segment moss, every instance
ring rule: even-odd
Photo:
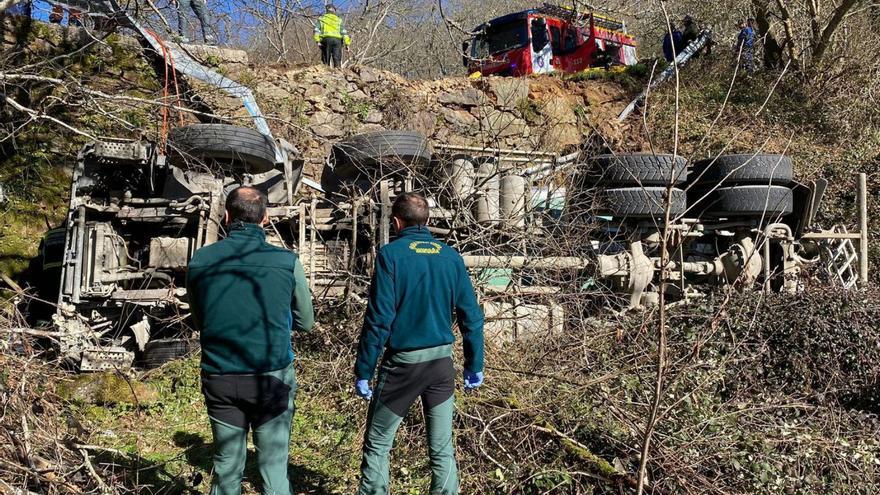
[[[145,405],[155,402],[159,397],[157,390],[150,385],[127,379],[115,373],[80,374],[68,382],[62,383],[58,389],[58,394],[66,400],[81,403],[102,405],[119,404]]]
[[[527,97],[517,101],[515,107],[526,121],[532,124],[539,123],[541,116],[541,109],[538,103]]]

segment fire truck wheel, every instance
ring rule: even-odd
[[[699,216],[720,217],[746,217],[771,219],[789,214],[793,211],[793,197],[791,188],[781,186],[751,185],[721,188],[707,194],[707,190],[696,189],[689,192],[689,200]]]
[[[684,183],[687,177],[686,158],[665,154],[634,153],[632,154],[615,154],[599,155],[591,158],[590,176],[598,183],[621,186],[666,186],[672,178],[673,184],[678,185]]]
[[[184,168],[193,168],[200,165],[210,167],[217,166],[226,171],[241,171],[251,173],[262,173],[272,170],[275,166],[275,144],[270,138],[253,129],[223,124],[195,124],[173,129],[169,134],[169,159],[172,165]]]
[[[606,189],[599,191],[599,200],[598,215],[610,215],[614,217],[651,218],[658,218],[665,215],[666,199],[666,187],[634,187],[632,188],[622,188]],[[684,214],[686,210],[686,194],[684,190],[673,188],[671,192],[671,207],[670,211],[671,217],[677,217]]]
[[[188,356],[199,350],[200,346],[198,340],[174,339],[161,339],[149,341],[145,344],[143,353],[139,364],[146,369],[153,369],[159,367],[168,362]]]
[[[331,161],[336,176],[347,179],[363,176],[376,178],[399,173],[409,169],[427,166],[431,160],[432,152],[427,138],[420,133],[405,131],[379,131],[352,136],[333,145],[331,153]]]
[[[692,184],[703,184],[713,187],[720,184],[727,185],[787,185],[793,180],[793,172],[791,159],[783,155],[763,154],[754,155],[750,154],[720,155],[714,159],[701,160],[696,162],[690,175]]]

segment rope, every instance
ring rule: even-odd
[[[175,99],[174,103],[177,107],[182,105],[176,67],[170,50],[163,40],[154,32],[150,30],[146,30],[157,42],[161,48],[164,64],[163,101],[167,102],[162,108],[162,124],[159,137],[159,146],[163,151],[167,151],[167,142],[169,131],[169,113],[170,111],[168,102],[171,83],[173,82],[175,94]],[[185,122],[182,114],[177,111],[178,125],[183,126]]]

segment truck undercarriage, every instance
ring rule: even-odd
[[[426,194],[432,207],[429,227],[435,236],[459,248],[475,280],[488,321],[487,334],[499,343],[541,333],[562,331],[573,310],[566,301],[574,297],[614,311],[659,304],[661,287],[667,302],[696,300],[720,288],[801,291],[815,280],[852,287],[866,278],[865,193],[861,188],[860,232],[818,229],[814,224],[825,183],[793,183],[789,159],[773,155],[728,155],[689,165],[679,156],[638,154],[601,155],[582,160],[577,153],[564,157],[549,153],[434,145],[416,132],[388,131],[355,136],[335,144],[322,175],[323,190],[300,191],[303,164],[296,149],[284,141],[272,141],[254,130],[219,124],[199,124],[174,130],[167,156],[153,143],[106,140],[87,145],[78,156],[66,225],[47,234],[41,251],[45,277],[59,280],[54,324],[63,334],[59,351],[85,371],[155,364],[155,355],[168,356],[191,349],[179,338],[193,335],[185,287],[186,264],[196,249],[224,238],[223,209],[225,194],[238,185],[251,185],[266,192],[270,201],[267,240],[299,252],[315,297],[358,302],[366,290],[376,250],[391,240],[390,211],[394,196],[409,190]]]

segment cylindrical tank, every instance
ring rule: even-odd
[[[472,156],[458,155],[446,166],[446,171],[448,182],[450,199],[453,207],[465,204],[466,201],[470,201],[474,191],[475,170]]]
[[[500,178],[498,172],[497,162],[493,157],[479,160],[475,182],[477,193],[477,198],[475,204],[475,214],[476,218],[479,223],[497,223],[500,219]]]
[[[503,223],[507,228],[520,229],[525,228],[526,204],[526,199],[528,180],[524,177],[516,174],[512,171],[502,176],[500,183],[500,207]]]

